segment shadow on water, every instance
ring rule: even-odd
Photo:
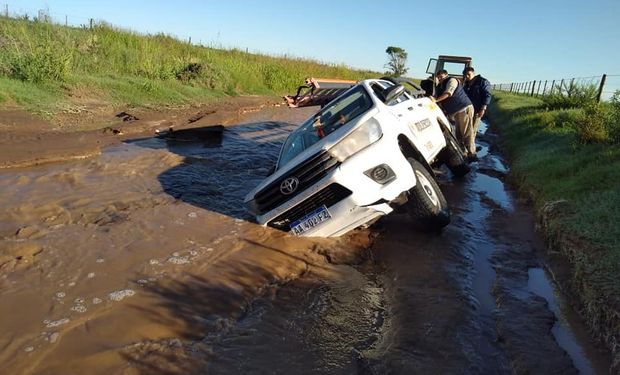
[[[163,279],[140,286],[146,294],[154,298],[156,304],[150,307],[134,306],[140,313],[158,325],[173,328],[174,337],[158,340],[143,341],[124,348],[121,355],[138,373],[151,374],[253,373],[338,374],[360,373],[359,369],[364,367],[362,352],[371,346],[378,338],[383,319],[383,289],[375,280],[372,265],[363,273],[350,266],[327,266],[285,251],[278,246],[243,238],[243,244],[252,248],[252,254],[242,257],[223,258],[208,274],[185,274],[179,277]],[[328,272],[335,272],[340,277],[325,279],[312,271],[318,269]],[[278,275],[277,269],[286,269],[286,273]],[[262,297],[256,299],[257,290]]]
[[[252,219],[243,206],[243,201],[248,192],[258,185],[269,173],[277,159],[280,146],[296,125],[283,122],[264,122],[239,125],[225,128],[221,125],[175,131],[153,137],[128,141],[128,143],[142,147],[157,149],[164,149],[184,157],[183,162],[159,175],[158,179],[166,193],[182,201],[207,210],[220,213],[235,218],[247,220]]]
[[[173,328],[176,337],[159,340],[142,341],[125,348],[120,355],[142,374],[188,374],[205,373],[207,368],[214,361],[222,359],[214,352],[213,347],[226,337],[238,322],[247,318],[257,291],[267,294],[269,289],[286,282],[287,278],[295,278],[307,271],[307,265],[322,267],[271,245],[256,242],[250,239],[242,239],[242,244],[252,247],[252,253],[246,258],[228,257],[218,261],[217,266],[208,271],[208,276],[189,272],[174,278],[166,278],[140,286],[145,293],[156,299],[156,304],[149,307],[138,305],[132,306],[141,314],[157,325]],[[276,271],[278,267],[290,270],[285,276],[278,276]]]

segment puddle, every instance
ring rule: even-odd
[[[335,279],[325,280],[317,279],[311,276],[278,289],[272,299],[261,299],[253,303],[245,317],[212,347],[213,361],[207,369],[215,373],[261,373],[268,369],[272,373],[355,374],[363,363],[364,352],[380,338],[379,332],[384,322],[383,289],[373,278],[371,273],[361,273],[350,266],[337,266],[338,274]]]
[[[574,365],[581,374],[602,374],[608,371],[602,364],[602,360],[597,358],[601,356],[592,350],[588,354],[579,341],[588,340],[585,332],[578,338],[574,329],[567,318],[567,315],[576,315],[569,308],[565,306],[561,296],[552,283],[543,269],[539,268],[530,268],[528,271],[528,287],[531,292],[543,298],[547,301],[549,308],[553,313],[557,319],[552,329],[552,332],[557,342],[568,354],[572,360]],[[588,357],[597,359],[599,365],[595,368]]]
[[[503,209],[509,212],[513,211],[513,206],[512,199],[508,193],[506,192],[504,183],[497,178],[485,175],[486,174],[476,173],[473,190],[481,194]]]

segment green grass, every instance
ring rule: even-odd
[[[511,175],[521,190],[532,198],[536,209],[546,223],[544,227],[551,246],[561,254],[571,265],[571,288],[579,295],[583,313],[594,336],[604,342],[613,353],[616,366],[620,366],[620,347],[617,343],[620,338],[620,188],[620,149],[617,138],[612,137],[584,140],[583,133],[592,123],[592,105],[585,105],[581,108],[565,110],[551,110],[542,100],[526,96],[500,92],[495,94],[490,110],[493,121],[500,129],[503,143],[511,159]],[[618,130],[620,112],[620,101],[613,100],[608,104],[595,108],[594,112],[611,135]],[[546,203],[564,201],[555,213],[545,213]]]
[[[285,58],[246,53],[237,49],[225,50],[192,45],[163,34],[143,35],[115,28],[105,23],[96,24],[93,28],[67,27],[41,22],[0,17],[0,95],[6,101],[12,100],[30,110],[41,112],[59,111],[71,105],[70,94],[76,89],[91,88],[97,98],[109,100],[114,104],[141,106],[191,103],[220,97],[249,94],[266,95],[279,95],[291,93],[309,76],[360,80],[380,73],[352,69],[346,66],[322,63],[310,60]]]
[[[39,84],[12,79],[0,76],[0,96],[4,98],[5,103],[13,102],[34,113],[43,114],[54,112],[58,110],[61,106],[63,93],[60,85],[51,83]]]
[[[537,209],[541,209],[547,202],[566,200],[568,208],[564,214],[554,219],[553,225],[560,231],[564,231],[583,240],[592,246],[583,249],[582,268],[596,271],[591,277],[592,281],[605,280],[597,285],[597,289],[620,302],[620,205],[620,147],[614,143],[595,142],[584,144],[580,141],[578,120],[583,113],[579,110],[546,110],[543,102],[535,98],[504,93],[496,93],[491,111],[494,121],[501,129],[502,137],[512,160],[511,172],[522,188],[531,194]]]

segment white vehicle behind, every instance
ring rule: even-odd
[[[403,86],[385,79],[371,79],[360,82],[321,109],[292,132],[282,146],[275,172],[248,194],[245,201],[247,207],[256,217],[258,223],[303,236],[338,236],[390,213],[401,204],[406,206],[416,226],[428,230],[439,230],[450,222],[448,205],[434,178],[432,164],[445,163],[456,177],[469,172],[461,150],[452,134],[450,124],[438,106],[419,92],[405,90]]]

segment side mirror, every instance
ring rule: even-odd
[[[387,104],[394,100],[396,98],[402,95],[406,90],[404,86],[400,85],[395,85],[387,88],[383,90],[383,94],[384,102]]]

